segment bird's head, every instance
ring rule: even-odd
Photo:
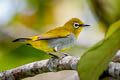
[[[85,25],[80,19],[76,18],[73,18],[71,19],[67,22],[64,24],[64,28],[65,28],[74,34],[76,37],[77,38],[79,34],[82,30],[84,27],[91,26],[89,25]]]

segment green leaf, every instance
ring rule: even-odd
[[[98,80],[99,77],[102,73],[107,67],[109,63],[112,59],[113,57],[120,48],[120,27],[119,24],[120,26],[119,22],[116,23],[111,26],[116,26],[118,25],[119,27],[113,27],[118,29],[110,29],[109,33],[107,34],[107,38],[104,39],[106,40],[103,40],[98,43],[90,49],[83,55],[78,63],[77,70],[79,74],[80,78],[80,80]]]
[[[110,26],[110,28],[109,28],[107,33],[105,39],[109,37],[111,35],[117,30],[120,28],[120,20]]]

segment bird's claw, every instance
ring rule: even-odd
[[[51,57],[48,62],[47,65],[48,70],[52,72],[56,72],[56,70],[54,68],[57,64],[58,59],[57,61],[58,57]]]

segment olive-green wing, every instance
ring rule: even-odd
[[[71,32],[70,32],[62,27],[58,27],[58,28],[53,29],[43,34],[36,36],[32,37],[32,39],[33,41],[44,40],[54,39],[59,38],[63,38],[69,36]]]

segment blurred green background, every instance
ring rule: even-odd
[[[47,31],[52,28],[63,25],[65,22],[74,17],[76,17],[80,19],[86,24],[88,24],[92,26],[84,29],[79,36],[78,40],[76,41],[76,45],[66,52],[70,54],[70,55],[77,56],[77,57],[81,55],[90,47],[96,43],[97,42],[103,39],[109,27],[108,26],[116,21],[120,19],[120,0],[0,0],[0,71],[6,70],[29,63],[35,61],[37,61],[45,59],[52,57],[39,50],[35,49],[30,46],[28,46],[23,43],[12,43],[12,42],[15,38],[24,37],[29,37],[37,35]]]

